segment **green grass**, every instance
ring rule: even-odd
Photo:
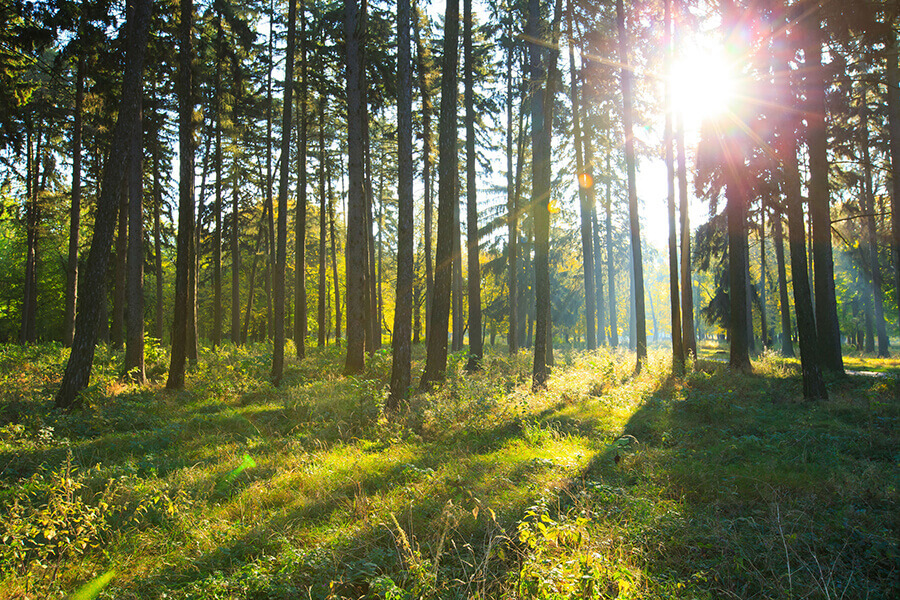
[[[282,389],[269,383],[270,350],[262,346],[206,350],[180,393],[163,390],[166,351],[150,347],[148,370],[157,378],[143,390],[118,382],[120,356],[101,347],[83,411],[61,414],[51,403],[68,352],[56,346],[0,347],[0,598],[53,598],[84,590],[99,598],[737,598],[893,598],[898,592],[900,390],[896,379],[853,376],[831,383],[829,402],[802,403],[796,365],[768,353],[754,364],[756,375],[731,374],[722,364],[702,359],[684,379],[672,379],[666,353],[654,352],[642,374],[634,378],[632,354],[560,352],[547,392],[530,392],[529,355],[489,354],[482,373],[465,374],[463,355],[451,355],[446,384],[431,393],[415,396],[399,415],[382,414],[391,359],[385,351],[371,357],[362,378],[343,378],[340,349],[313,350],[303,362],[289,361]]]

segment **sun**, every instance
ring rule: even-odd
[[[683,114],[687,127],[697,128],[702,121],[719,116],[727,111],[736,91],[736,84],[730,65],[720,52],[692,48],[689,53],[682,55],[672,66],[672,97],[674,110]]]

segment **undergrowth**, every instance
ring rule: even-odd
[[[68,351],[51,345],[0,347],[0,598],[62,598],[79,588],[90,598],[391,598],[892,598],[898,595],[899,382],[890,376],[853,376],[831,382],[829,402],[802,403],[796,365],[767,352],[754,363],[755,375],[732,374],[719,362],[700,360],[684,378],[672,378],[666,353],[653,352],[640,375],[634,376],[633,355],[626,352],[559,352],[547,391],[530,391],[530,355],[488,353],[480,373],[465,372],[466,354],[451,354],[445,383],[430,393],[414,395],[397,414],[383,414],[391,363],[389,352],[375,353],[359,377],[343,377],[341,348],[310,349],[304,361],[289,361],[280,389],[267,380],[272,351],[266,346],[205,348],[181,392],[163,390],[167,352],[155,344],[147,350],[149,385],[142,388],[120,382],[121,355],[100,346],[82,411],[65,413],[51,407]]]

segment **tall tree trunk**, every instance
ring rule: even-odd
[[[257,237],[253,257],[248,285],[248,297],[241,337],[242,343],[246,343],[248,339],[249,330],[254,302],[257,267],[260,249],[265,235],[266,211],[264,208],[258,228]]]
[[[276,266],[274,282],[274,340],[273,363],[271,375],[276,386],[280,385],[283,376],[285,333],[285,282],[286,270],[288,194],[290,179],[290,153],[293,81],[294,70],[297,0],[289,0],[285,75],[283,100],[280,177],[278,197],[278,204]],[[300,119],[305,120],[304,114],[300,114]]]
[[[828,168],[824,67],[823,67],[819,24],[817,10],[812,14],[816,22],[811,22],[804,32],[804,72],[806,100],[805,113],[810,176],[809,191],[809,202],[813,231],[813,248],[815,264],[815,300],[818,347],[822,360],[822,367],[843,375],[840,329],[837,314],[831,238],[830,195],[828,180]]]
[[[413,8],[415,15],[415,23],[414,30],[416,47],[418,82],[422,108],[422,176],[424,200],[424,242],[425,264],[426,294],[425,298],[426,312],[426,328],[431,325],[431,313],[433,298],[433,271],[432,232],[433,228],[432,219],[433,210],[432,205],[432,184],[431,180],[433,148],[431,125],[431,117],[433,110],[430,88],[431,67],[430,54],[428,47],[421,41],[421,29],[428,16],[422,15],[417,4]],[[426,338],[430,334],[430,330],[426,329]]]
[[[82,134],[84,87],[85,57],[86,49],[80,46],[76,72],[76,83],[73,131],[73,151],[70,226],[66,291],[66,302],[63,332],[63,342],[65,347],[71,347],[74,339],[75,323],[75,312],[77,296],[79,254],[80,244],[81,190]]]
[[[759,238],[760,246],[760,287],[759,296],[760,304],[761,340],[763,348],[769,348],[771,344],[768,331],[767,314],[767,281],[766,274],[765,231],[766,201],[763,197],[760,218],[760,234]]]
[[[241,260],[239,243],[240,221],[239,196],[239,163],[235,157],[232,167],[232,208],[231,212],[232,226],[230,243],[231,254],[231,340],[236,346],[242,342],[240,331],[240,271]]]
[[[413,306],[412,290],[415,276],[413,251],[414,241],[413,151],[412,138],[412,92],[411,69],[410,28],[411,15],[410,0],[399,0],[397,7],[398,37],[398,200],[398,236],[396,302],[392,341],[392,366],[390,390],[387,406],[388,410],[396,410],[407,395],[411,384],[411,355],[410,340],[411,314]]]
[[[691,239],[687,171],[687,157],[685,147],[684,114],[679,111],[675,116],[675,138],[678,166],[680,229],[680,247],[681,309],[683,350],[686,356],[696,359],[697,351],[696,335],[694,321],[691,255]],[[678,25],[680,18],[675,18],[674,35],[676,48],[682,48],[680,30]],[[684,8],[682,0],[680,13],[684,13]]]
[[[366,37],[366,0],[348,0],[345,5],[347,105],[348,155],[348,182],[346,295],[347,299],[347,352],[344,372],[348,374],[360,373],[364,368],[365,316],[366,256],[368,252],[368,237],[366,233],[366,195],[364,177],[364,124],[366,112],[363,85],[363,49]]]
[[[745,244],[747,233],[747,189],[742,178],[743,170],[743,156],[734,143],[724,150],[725,155],[729,157],[729,162],[726,166],[727,174],[726,192],[727,204],[726,208],[728,236],[730,317],[729,323],[730,353],[729,366],[733,369],[745,372],[751,372],[747,321],[748,315],[747,309],[748,283]]]
[[[179,49],[177,75],[178,96],[180,161],[179,176],[179,220],[176,255],[175,297],[173,311],[172,346],[169,371],[166,387],[170,389],[179,389],[184,386],[188,336],[189,284],[189,272],[194,259],[193,252],[194,220],[194,152],[195,146],[193,116],[194,104],[192,62],[193,58],[192,39],[193,0],[180,0]]]
[[[273,203],[273,193],[274,179],[272,163],[273,149],[273,139],[272,134],[273,110],[272,71],[274,67],[274,0],[270,0],[269,11],[269,37],[268,42],[266,92],[266,171],[265,212],[268,216],[266,244],[266,258],[265,287],[267,302],[266,337],[271,339],[273,334],[272,291],[273,285],[273,277],[276,261],[274,212]]]
[[[377,286],[375,252],[374,225],[374,201],[372,172],[370,126],[368,116],[364,123],[365,168],[366,210],[367,262],[366,308],[367,314],[367,351],[370,355],[381,347],[380,323],[377,306]]]
[[[525,155],[526,133],[525,119],[528,113],[525,109],[526,98],[523,94],[520,102],[516,148],[516,167],[510,208],[509,239],[509,292],[510,296],[509,305],[510,332],[508,338],[509,354],[518,354],[524,332],[525,314],[528,308],[520,301],[524,296],[524,285],[520,284],[519,277],[521,273],[520,262],[519,217],[522,210],[521,195]]]
[[[40,210],[38,200],[38,184],[41,160],[41,133],[38,127],[37,142],[32,155],[31,131],[34,125],[29,124],[28,129],[26,177],[26,253],[25,276],[20,337],[20,344],[34,343],[36,339],[37,271],[37,251],[40,217]]]
[[[636,372],[640,372],[647,355],[642,255],[636,184],[636,162],[633,129],[633,74],[629,62],[625,13],[622,0],[616,0],[616,6],[619,40],[618,44],[619,59],[622,64],[621,79],[624,106],[623,121],[625,136],[626,169],[628,182],[629,214],[631,237],[634,291],[634,301],[636,336],[635,343],[637,354]]]
[[[318,278],[318,331],[317,344],[319,348],[327,344],[328,321],[328,313],[326,309],[327,284],[326,253],[327,220],[326,207],[326,151],[324,137],[326,102],[326,97],[322,94],[320,97],[318,134],[319,138],[319,194],[320,198],[319,213],[319,242],[318,247],[319,251]],[[297,318],[301,317],[298,311]]]
[[[222,25],[222,14],[216,14],[217,22],[216,47],[216,62],[214,70],[214,107],[215,133],[214,166],[216,173],[214,214],[215,227],[213,249],[213,329],[211,337],[213,347],[220,345],[222,340],[222,322],[223,318],[222,303],[222,186],[223,174],[221,136],[222,131],[221,82],[221,73],[223,54],[224,31]]]
[[[778,276],[779,300],[781,318],[782,354],[786,357],[793,357],[794,353],[792,340],[793,336],[787,287],[786,270],[784,252],[784,238],[781,211],[780,207],[774,216],[774,232],[773,230]]]
[[[128,206],[129,202],[128,193],[128,179],[126,175],[120,190],[119,201],[117,235],[115,245],[115,258],[113,308],[110,332],[111,343],[112,349],[122,349],[124,341],[124,331],[126,292],[126,275],[128,244]]]
[[[508,352],[513,355],[518,353],[518,306],[517,302],[518,290],[517,272],[518,220],[517,207],[515,201],[515,174],[513,170],[513,100],[514,96],[513,79],[513,67],[514,47],[512,37],[512,20],[509,20],[507,30],[507,94],[506,98],[507,120],[506,143],[507,167],[507,224],[508,230],[507,253],[508,277],[508,334],[507,338]],[[523,111],[520,110],[520,122]]]
[[[673,144],[674,140],[671,82],[672,60],[672,31],[671,0],[665,0],[664,12],[665,30],[664,38],[665,48],[666,76],[665,99],[665,129],[664,134],[665,156],[667,171],[667,183],[669,234],[668,248],[669,252],[670,314],[673,357],[673,373],[680,374],[684,373],[685,359],[682,332],[678,266],[678,240],[676,230],[675,186],[675,160]]]
[[[860,110],[860,144],[862,152],[864,175],[863,212],[867,215],[865,221],[867,232],[866,238],[873,296],[875,328],[877,332],[878,344],[878,356],[883,358],[888,356],[888,340],[884,315],[884,308],[881,270],[878,257],[878,246],[875,217],[875,208],[872,175],[872,168],[869,147],[868,109],[865,89]]]
[[[799,338],[804,398],[810,400],[827,399],[827,392],[822,375],[817,348],[818,342],[807,268],[804,220],[802,210],[801,188],[798,161],[796,130],[798,118],[793,111],[787,110],[775,129],[779,135],[776,144],[776,155],[781,165],[784,178],[793,282],[793,291]],[[794,53],[788,48],[775,48],[785,55],[779,57],[778,66],[775,70],[778,105],[791,108],[796,105],[789,79],[788,56]],[[784,44],[783,39],[776,39],[779,45]]]
[[[335,221],[334,198],[330,176],[327,180],[328,188],[328,205],[330,229],[332,275],[334,286],[335,316],[335,341],[339,346],[341,338],[341,324],[342,318],[340,298],[341,298],[337,264]]]
[[[447,360],[447,338],[450,310],[451,274],[452,262],[453,209],[457,185],[457,79],[459,23],[459,0],[447,0],[446,7],[442,61],[442,86],[439,126],[440,131],[438,169],[439,178],[438,195],[438,233],[431,317],[427,327],[427,346],[426,363],[419,387],[427,391],[433,382],[442,381],[445,376]]]
[[[898,322],[900,322],[900,66],[898,66],[898,43],[893,25],[898,16],[898,10],[896,6],[887,20],[890,26],[887,30],[885,42],[888,116],[888,126],[890,134],[891,192],[891,251],[893,259],[895,278],[895,298],[897,302]]]
[[[162,343],[164,334],[163,285],[161,221],[162,191],[160,179],[159,148],[158,143],[153,143],[153,182],[154,216],[153,234],[154,238],[154,264],[156,296],[154,335],[159,343]],[[157,128],[155,133],[158,140],[160,128]]]
[[[588,188],[592,188],[593,182],[586,168],[583,152],[583,145],[580,118],[581,111],[578,93],[574,49],[574,32],[572,24],[572,0],[568,0],[567,11],[567,22],[569,35],[570,93],[573,115],[573,142],[575,147],[576,165],[576,177],[578,184],[580,205],[581,233],[585,297],[586,337],[587,350],[594,350],[597,346],[595,319],[596,313],[596,292],[593,245],[593,237],[591,225],[591,207],[589,203]]]
[[[142,98],[138,95],[137,110],[133,117],[127,179],[128,183],[128,235],[126,289],[127,310],[126,315],[126,346],[124,360],[124,370],[127,378],[135,383],[142,384],[146,381],[144,365],[144,305],[143,272],[144,249],[143,240],[143,155]]]
[[[461,254],[461,232],[459,187],[458,183],[454,193],[454,207],[452,269],[452,287],[451,291],[452,301],[452,333],[451,348],[454,353],[462,350],[465,325],[463,310],[463,284]]]
[[[479,369],[483,353],[482,316],[481,305],[481,282],[479,248],[476,167],[477,159],[475,145],[475,128],[473,43],[472,22],[472,0],[464,0],[464,74],[465,84],[464,99],[465,107],[467,184],[466,185],[467,209],[467,261],[469,356],[466,369],[470,371]]]
[[[605,224],[607,268],[607,277],[609,293],[610,329],[610,344],[613,348],[617,348],[619,343],[618,330],[617,300],[615,279],[616,273],[612,237],[612,211],[611,194],[612,178],[610,150],[607,146],[606,161],[606,188],[605,211]]]
[[[142,72],[151,12],[151,2],[147,0],[135,0],[133,12],[129,15],[133,20],[126,28],[128,40],[121,101],[108,160],[104,168],[91,245],[78,298],[79,304],[76,319],[76,329],[72,349],[55,403],[58,408],[70,408],[77,404],[79,392],[88,385],[97,338],[102,294],[106,293],[102,283],[108,262],[118,207],[118,196],[125,173],[139,99],[142,92]],[[190,5],[190,0],[183,0],[184,4]]]
[[[296,355],[299,360],[305,358],[307,330],[307,298],[305,281],[306,269],[305,257],[306,252],[307,190],[307,160],[308,126],[307,112],[308,108],[308,82],[307,55],[308,51],[307,20],[305,5],[305,0],[301,0],[300,21],[301,32],[300,37],[300,91],[298,101],[298,127],[297,164],[298,184],[295,223],[295,238],[294,327],[293,336],[296,348]]]

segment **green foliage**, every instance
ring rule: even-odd
[[[180,393],[119,383],[119,354],[98,347],[97,374],[84,410],[61,414],[50,407],[67,351],[53,345],[1,348],[0,375],[8,399],[0,413],[0,597],[46,598],[82,590],[101,598],[443,598],[653,598],[891,596],[897,541],[892,525],[897,492],[898,388],[894,377],[855,377],[832,384],[832,400],[821,404],[802,404],[796,364],[767,353],[754,367],[756,376],[735,375],[717,363],[702,361],[683,380],[670,378],[666,353],[652,353],[641,376],[633,376],[633,355],[603,349],[590,353],[557,351],[557,366],[546,392],[530,392],[530,356],[486,354],[482,372],[465,373],[464,354],[454,355],[445,385],[414,397],[398,415],[383,415],[388,359],[375,354],[362,378],[340,377],[343,355],[337,348],[311,349],[303,361],[288,363],[286,384],[276,389],[268,379],[270,348],[264,345],[235,348],[228,345],[205,351]]]

